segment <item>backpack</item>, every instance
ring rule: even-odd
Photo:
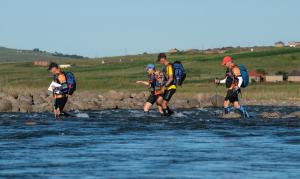
[[[73,94],[76,90],[76,80],[74,74],[71,72],[67,72],[63,73],[65,74],[67,80],[68,88],[68,93],[69,95],[73,95]]]
[[[249,75],[247,70],[244,65],[238,65],[238,67],[240,70],[241,75],[243,79],[243,82],[241,86],[242,88],[246,88],[249,84]]]
[[[173,68],[174,80],[174,84],[177,85],[182,86],[182,85],[186,78],[186,73],[184,68],[181,62],[179,61],[175,61],[173,64]]]

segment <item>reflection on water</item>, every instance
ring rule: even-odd
[[[266,111],[279,111],[286,114],[300,109],[290,107],[284,108],[252,107],[250,111],[254,117],[248,120],[225,120],[218,117],[219,109],[202,109],[181,111],[171,118],[163,118],[154,112],[147,115],[137,110],[123,110],[90,112],[58,121],[54,120],[51,114],[0,114],[0,178],[82,178],[86,177],[97,178],[214,178],[300,178],[300,119],[288,119],[264,120],[259,118],[257,114]]]

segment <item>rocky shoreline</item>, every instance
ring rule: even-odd
[[[81,92],[77,92],[72,96],[69,97],[69,101],[65,109],[67,111],[80,110],[84,111],[91,110],[120,109],[142,109],[143,105],[147,98],[149,94],[148,92],[133,93],[125,92],[118,92],[113,90],[100,94],[95,92],[85,91]],[[52,95],[44,91],[33,91],[35,92],[11,93],[0,92],[0,112],[23,112],[27,113],[36,112],[47,112],[52,111],[53,105],[53,100]],[[172,108],[188,109],[204,107],[222,107],[224,98],[221,96],[214,96],[214,94],[204,93],[199,93],[194,96],[188,99],[184,98],[179,98],[178,95],[173,98],[171,104]],[[300,106],[300,101],[279,101],[273,100],[263,101],[251,100],[243,101],[244,105],[255,105],[278,106]]]

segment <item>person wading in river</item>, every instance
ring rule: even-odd
[[[178,85],[174,84],[174,73],[173,64],[168,61],[166,54],[162,53],[161,52],[158,56],[157,61],[161,64],[163,65],[163,71],[165,82],[163,87],[161,91],[162,91],[163,96],[163,100],[161,104],[163,111],[164,116],[169,116],[173,114],[174,112],[169,108],[168,104],[172,97],[175,93]]]
[[[149,64],[146,66],[146,70],[148,74],[149,80],[147,81],[138,81],[135,83],[139,84],[143,84],[149,86],[150,94],[145,104],[144,105],[144,112],[148,113],[149,112],[151,107],[156,103],[158,107],[159,112],[163,115],[163,111],[161,105],[163,99],[161,94],[161,90],[163,82],[163,74],[162,74],[158,71],[155,69],[155,65],[153,64]]]
[[[61,87],[52,87],[53,91],[54,105],[54,113],[56,118],[58,118],[61,116],[68,116],[68,114],[64,112],[63,111],[66,104],[68,100],[68,96],[73,94],[76,89],[76,83],[74,75],[70,72],[66,72],[66,73],[62,71],[58,64],[51,62],[48,69],[53,75],[53,81],[61,85],[59,86]]]
[[[249,82],[249,78],[248,73],[246,69],[243,65],[239,65],[239,66],[235,65],[231,57],[227,56],[225,56],[221,64],[227,68],[226,73],[225,79],[221,80],[217,79],[215,79],[215,83],[218,84],[226,84],[227,89],[227,94],[225,98],[224,105],[224,113],[226,114],[230,113],[232,109],[229,104],[233,104],[234,108],[235,108],[240,111],[240,112],[244,118],[248,118],[249,116],[248,112],[247,112],[243,106],[241,106],[239,101],[241,92],[241,87],[247,87]]]

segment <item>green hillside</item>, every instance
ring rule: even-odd
[[[15,61],[27,61],[42,60],[57,61],[66,59],[70,59],[75,60],[75,58],[63,57],[54,56],[58,54],[38,50],[40,49],[28,50],[21,50],[13,49],[2,47],[0,47],[0,62]]]
[[[78,81],[79,90],[85,90],[106,91],[111,89],[127,91],[139,91],[146,90],[145,86],[135,84],[135,80],[142,80],[147,78],[144,67],[147,63],[155,63],[156,54],[151,54],[94,59],[86,59],[78,60],[67,58],[59,58],[46,54],[43,59],[47,60],[56,61],[60,63],[70,63],[74,65],[70,70],[74,72]],[[216,88],[212,82],[215,77],[223,77],[225,69],[220,65],[221,59],[226,54],[204,54],[199,52],[195,54],[178,53],[169,55],[171,61],[179,60],[183,62],[188,74],[184,87],[179,89],[181,94],[188,95],[200,92],[214,92]],[[25,61],[28,59],[33,59],[35,53],[30,52],[23,54],[19,54],[16,60],[16,55],[12,56],[7,52],[5,56],[0,52],[0,59],[10,59],[9,62],[0,62],[0,84],[3,90],[14,90],[22,88],[41,88],[46,89],[51,80],[51,76],[44,67],[34,67],[32,61]],[[233,49],[227,52],[226,55],[232,55],[237,64],[244,64],[250,70],[262,69],[270,74],[274,74],[280,71],[289,72],[299,68],[300,64],[300,48],[255,48],[253,52],[246,48],[242,49]],[[270,98],[283,99],[297,98],[300,93],[300,84],[286,83],[275,84],[254,84],[245,90],[244,95],[247,98],[268,99]],[[221,92],[225,90],[222,86],[216,89]],[[158,68],[162,67],[157,63]]]

